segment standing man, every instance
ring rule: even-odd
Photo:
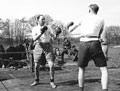
[[[35,81],[32,85],[31,83],[31,86],[34,86],[39,84],[39,69],[40,61],[42,60],[41,57],[43,51],[45,54],[46,59],[48,63],[48,65],[50,69],[49,73],[50,75],[50,86],[51,84],[52,88],[56,88],[56,86],[54,82],[54,61],[53,48],[51,44],[51,38],[55,37],[53,36],[57,37],[53,34],[53,31],[50,27],[45,25],[46,21],[45,23],[45,17],[42,15],[41,15],[37,17],[38,25],[32,29],[32,33],[33,39],[35,43],[35,46],[33,54],[34,55],[35,71]]]
[[[94,62],[97,68],[98,67],[99,67],[101,72],[101,80],[102,90],[104,91],[108,91],[108,72],[106,59],[104,54],[102,50],[100,38],[102,38],[104,44],[106,42],[103,36],[106,35],[101,33],[104,33],[104,20],[98,16],[97,15],[99,8],[100,7],[96,4],[91,4],[89,7],[89,14],[83,17],[81,22],[81,26],[80,35],[81,33],[80,41],[79,50],[78,57],[79,55],[78,62],[79,68],[78,77],[78,81],[80,90],[78,91],[84,91],[84,79],[85,69],[88,65],[90,59],[92,59]],[[103,35],[102,37],[100,36]]]
[[[74,44],[71,48],[70,56],[73,62],[77,61],[78,59],[78,50],[77,50],[75,45]]]
[[[63,63],[67,61],[64,60],[64,54],[68,54],[69,58],[70,56],[71,44],[71,43],[65,36],[63,44],[63,50],[61,54]]]

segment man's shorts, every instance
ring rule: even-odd
[[[34,57],[34,62],[38,62],[43,59],[41,59],[42,57],[41,58],[43,51],[45,53],[45,57],[47,61],[52,61],[53,63],[54,59],[53,49],[50,43],[36,43],[33,53]]]
[[[98,40],[94,41],[82,42],[81,40],[79,47],[78,58],[79,56],[78,61],[79,68],[80,67],[84,67],[88,66],[88,62],[92,59],[97,67],[103,67],[107,66],[107,64],[106,59],[102,50],[100,41]]]

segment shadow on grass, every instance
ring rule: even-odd
[[[0,78],[0,81],[3,81],[12,79],[14,78],[6,77],[4,78]]]
[[[85,83],[93,83],[100,82],[101,79],[97,78],[95,79],[85,79]]]
[[[54,67],[55,72],[56,71],[63,70],[61,66],[57,66],[59,67]],[[44,67],[46,68],[40,68],[41,71],[49,71],[49,67]]]
[[[67,81],[58,83],[57,82],[58,86],[63,85],[63,86],[68,85],[74,85],[78,84],[78,80],[69,80],[71,81]],[[100,79],[85,79],[85,83],[93,83],[100,82]]]
[[[9,79],[4,78],[2,79],[0,79],[0,81],[4,81]]]
[[[68,81],[57,83],[58,86],[63,85],[63,86],[68,85],[74,85],[78,84],[78,81],[76,80],[71,80],[69,81]]]
[[[117,84],[120,88],[120,83],[118,83]]]

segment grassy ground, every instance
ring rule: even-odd
[[[78,69],[77,65],[66,65],[61,68],[63,69],[61,69],[58,67],[55,68],[55,81],[58,86],[56,89],[52,89],[49,84],[49,75],[48,71],[40,71],[40,84],[34,87],[30,87],[30,85],[34,80],[34,73],[30,72],[29,70],[24,68],[22,69],[17,70],[5,69],[1,69],[0,72],[0,82],[3,82],[9,79],[9,80],[18,79],[21,81],[18,86],[22,88],[24,86],[34,91],[78,91],[79,88],[78,87],[77,77]],[[110,58],[108,62],[109,78],[109,91],[120,91],[120,57],[120,48],[114,48],[110,47],[109,52],[109,58]],[[93,62],[91,61],[86,69],[85,80],[85,91],[101,91],[100,76],[101,75],[99,70],[100,69],[95,67]],[[71,61],[69,60],[67,60],[67,63],[71,63]],[[3,91],[3,88],[0,87],[0,91]],[[8,87],[8,89],[13,89],[10,87]],[[8,90],[11,91],[13,90]],[[23,91],[25,91],[24,89]]]

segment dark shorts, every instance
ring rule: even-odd
[[[82,42],[81,40],[79,47],[78,58],[78,66],[80,67],[84,67],[88,66],[88,62],[91,60],[93,60],[96,66],[99,67],[103,67],[107,66],[107,64],[106,59],[102,50],[101,44],[99,40],[95,40],[97,41]]]

